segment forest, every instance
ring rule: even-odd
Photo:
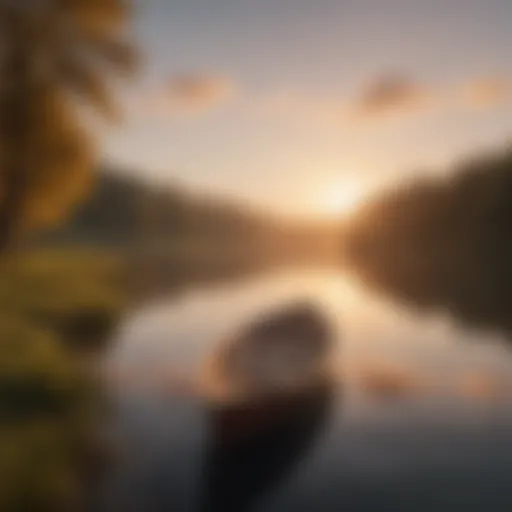
[[[512,149],[506,149],[468,158],[456,164],[446,173],[435,173],[410,182],[381,194],[363,207],[347,232],[344,256],[362,278],[386,293],[421,309],[441,310],[452,314],[455,319],[510,334],[512,323],[509,312],[509,305],[512,299],[512,240],[509,233],[512,220]]]

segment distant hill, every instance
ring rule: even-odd
[[[110,169],[104,169],[99,176],[91,194],[84,204],[80,206],[65,224],[45,235],[47,239],[63,242],[85,242],[112,245],[139,243],[143,241],[185,237],[190,238],[233,238],[254,236],[267,222],[235,205],[229,204],[219,199],[192,194],[173,186],[158,187],[136,178]]]
[[[329,242],[335,242],[333,227],[317,223],[309,224],[286,222],[270,215],[252,210],[242,204],[216,197],[192,192],[172,185],[160,187],[126,173],[121,173],[114,169],[104,169],[98,175],[97,181],[90,196],[62,226],[44,235],[44,242],[54,244],[100,246],[143,249],[167,255],[179,251],[184,259],[200,253],[205,257],[222,259],[227,254],[240,253],[239,259],[275,260],[279,259],[294,260],[315,259],[328,251]]]
[[[421,309],[449,312],[459,321],[505,332],[512,338],[512,318],[510,311],[512,295],[512,149],[508,147],[503,151],[482,155],[462,161],[454,166],[450,172],[421,178],[384,193],[369,203],[351,225],[346,237],[345,259],[366,282],[392,297]]]

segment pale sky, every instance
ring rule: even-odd
[[[145,67],[126,93],[127,123],[109,136],[105,150],[110,161],[157,179],[239,197],[255,205],[288,214],[304,216],[327,213],[340,189],[357,195],[419,172],[441,172],[449,161],[484,149],[497,147],[512,139],[512,0],[138,0],[135,33],[145,57]]]

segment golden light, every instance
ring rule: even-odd
[[[364,195],[362,188],[350,183],[344,183],[333,186],[326,193],[323,202],[323,207],[326,212],[331,215],[348,215],[354,212],[362,202]]]

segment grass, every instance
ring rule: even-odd
[[[89,455],[97,446],[93,435],[98,418],[100,402],[95,383],[87,370],[85,352],[96,351],[103,346],[126,303],[126,295],[123,284],[123,264],[111,254],[86,251],[38,251],[25,254],[3,263],[0,272],[0,451],[0,509],[8,511],[55,512],[74,509],[81,498],[85,471],[95,459]]]
[[[48,250],[28,253],[6,263],[0,270],[0,310],[6,316],[17,318],[24,323],[51,331],[68,344],[84,348],[101,343],[116,321],[126,302],[126,292],[123,286],[123,266],[120,260],[108,253],[88,251],[65,251]]]

